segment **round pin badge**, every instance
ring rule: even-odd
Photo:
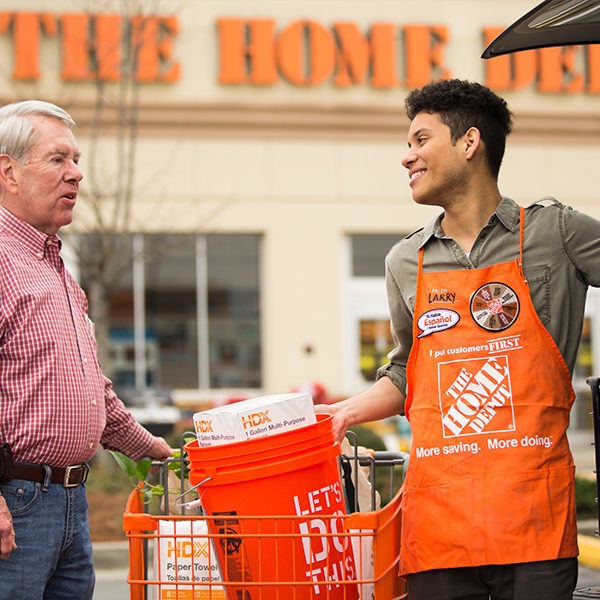
[[[473,295],[470,302],[470,309],[471,315],[477,324],[484,329],[490,331],[501,331],[506,329],[512,325],[518,317],[520,306],[517,294],[508,286],[502,283],[496,282],[490,282],[480,287]]]

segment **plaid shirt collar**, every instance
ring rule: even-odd
[[[40,259],[44,256],[47,245],[57,245],[59,252],[63,244],[57,235],[49,236],[38,230],[0,205],[0,233],[9,237],[15,240],[26,249]]]

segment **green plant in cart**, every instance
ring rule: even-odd
[[[129,477],[134,487],[137,488],[143,502],[148,503],[157,497],[163,496],[165,491],[164,486],[146,481],[150,472],[152,465],[152,459],[142,459],[137,462],[117,451],[109,451],[119,466]],[[140,482],[144,482],[143,486],[138,485]]]
[[[189,468],[188,464],[186,460],[181,460],[181,449],[173,449],[174,454],[173,458],[178,460],[169,463],[168,468],[171,472],[172,471],[181,481],[183,473],[183,480],[188,480],[189,476]],[[183,444],[187,443],[195,438],[190,437],[185,439],[184,437]]]
[[[136,462],[122,453],[115,451],[109,451],[119,466],[129,477],[132,483],[133,487],[137,489],[144,503],[150,503],[155,499],[164,496],[165,492],[164,486],[159,484],[152,483],[147,479],[151,473],[153,462],[151,459],[142,459]],[[167,469],[172,472],[181,480],[182,476],[186,480],[188,477],[189,469],[185,460],[181,460],[181,449],[173,449],[174,460],[169,463]],[[173,490],[169,489],[169,493],[178,493],[177,489]],[[138,485],[143,481],[143,486]]]

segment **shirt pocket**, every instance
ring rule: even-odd
[[[529,285],[530,295],[535,309],[542,323],[546,325],[550,323],[551,319],[550,285],[551,277],[551,269],[549,265],[524,267],[524,273]]]

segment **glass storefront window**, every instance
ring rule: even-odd
[[[209,367],[211,388],[238,387],[259,388],[261,384],[260,317],[259,276],[259,245],[260,237],[255,235],[209,235],[207,241],[208,297],[209,323]]]
[[[209,387],[261,387],[260,309],[259,292],[259,261],[260,235],[206,235],[206,265],[197,265],[197,235],[154,234],[143,236],[143,255],[137,259],[143,262],[143,279],[146,385],[153,388],[195,388],[199,386],[199,351],[209,357]],[[132,389],[135,385],[136,362],[134,336],[133,235],[113,236],[117,249],[105,255],[118,266],[108,299],[107,311],[110,365],[107,369],[118,391]],[[81,283],[89,298],[93,318],[97,318],[92,301],[98,290],[98,273],[91,268],[101,240],[96,234],[81,235],[79,239]],[[208,308],[208,348],[199,348],[197,289],[207,289],[207,297],[201,300]],[[205,285],[198,286],[198,277],[206,277]]]
[[[153,374],[149,385],[167,388],[192,388],[197,386],[198,378],[197,341],[195,241],[195,235],[145,235],[144,240],[145,270],[145,301],[147,361],[151,360],[153,365],[147,364],[148,371]]]
[[[359,324],[360,332],[360,371],[364,380],[370,382],[375,381],[377,369],[388,362],[387,355],[394,347],[391,333],[389,320],[362,319]]]
[[[352,297],[350,302],[351,310],[350,320],[352,329],[358,340],[352,340],[352,363],[353,381],[360,381],[360,386],[375,380],[377,369],[388,362],[387,355],[393,347],[384,281],[385,269],[385,258],[390,249],[406,234],[399,233],[395,234],[356,234],[351,236],[351,266],[350,293]]]
[[[132,273],[133,255],[132,236],[128,234],[118,234],[107,236],[93,233],[80,236],[77,244],[79,262],[80,282],[88,297],[91,317],[94,320],[100,360],[104,371],[113,381],[116,389],[133,388],[135,375],[135,362],[133,338],[133,290]],[[105,306],[101,306],[103,299],[107,300]],[[107,289],[109,295],[104,298]]]
[[[385,273],[385,257],[394,244],[405,236],[402,234],[360,234],[356,235],[352,235],[352,275],[355,277],[383,277]]]

